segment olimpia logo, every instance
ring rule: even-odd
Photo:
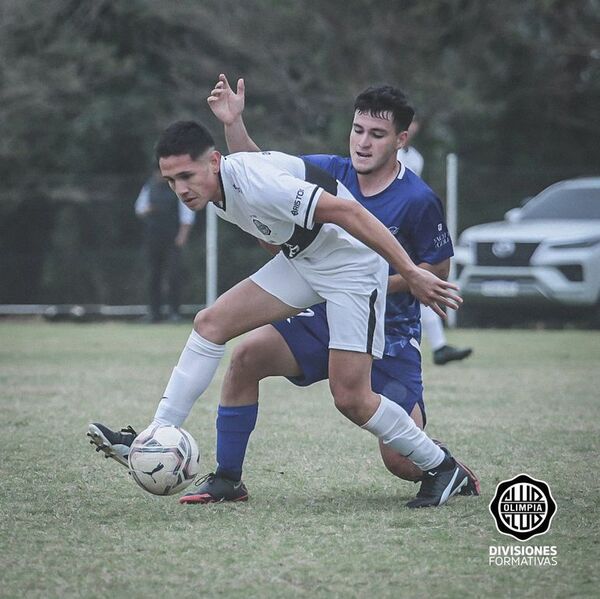
[[[538,535],[542,535],[548,532],[553,518],[557,510],[557,506],[547,483],[533,478],[523,473],[512,479],[500,482],[496,487],[496,491],[489,505],[489,509],[495,521],[497,529],[500,533],[511,536],[520,541],[525,541]]]

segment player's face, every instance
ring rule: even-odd
[[[390,113],[383,113],[380,117],[356,111],[354,117],[349,143],[350,149],[350,155],[353,166],[359,174],[365,175],[380,171],[381,169],[395,167],[397,150],[402,146],[406,138],[406,132],[397,133]]]
[[[188,154],[164,157],[159,159],[159,166],[162,176],[169,184],[172,190],[176,193],[186,206],[195,211],[203,210],[209,201],[217,202],[221,200],[221,191],[218,176],[220,161],[220,154],[215,150],[209,150],[194,160]]]

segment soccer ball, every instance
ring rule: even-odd
[[[197,445],[193,437],[184,429],[174,426],[151,426],[137,436],[130,449],[128,460],[130,473],[137,484],[150,493],[157,495],[172,495],[182,490],[190,484],[199,471],[199,453]]]

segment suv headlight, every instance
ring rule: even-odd
[[[567,242],[560,242],[552,243],[548,244],[548,247],[554,249],[579,249],[592,247],[596,245],[600,244],[600,236],[595,237],[582,240]]]

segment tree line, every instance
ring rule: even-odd
[[[0,0],[0,123],[0,251],[0,302],[54,301],[53,297],[69,298],[78,287],[78,301],[130,302],[142,297],[139,273],[131,274],[140,240],[139,226],[132,213],[133,200],[152,166],[152,148],[159,131],[175,118],[197,118],[207,123],[223,148],[223,136],[204,101],[220,72],[247,79],[247,125],[260,146],[295,153],[326,152],[345,153],[354,96],[369,84],[389,82],[405,90],[417,110],[423,128],[415,144],[426,157],[425,177],[441,196],[444,191],[444,155],[451,150],[460,158],[460,227],[499,217],[519,200],[564,177],[599,173],[600,48],[597,37],[600,6],[596,0],[509,0],[500,4],[473,0],[331,0],[327,2],[279,0],[181,0],[174,2],[139,0]],[[223,263],[223,288],[232,283],[257,256],[253,246],[226,229],[227,244],[238,246],[241,266],[230,259]],[[200,251],[202,231],[199,225],[196,250]],[[198,296],[198,288],[185,292]]]

